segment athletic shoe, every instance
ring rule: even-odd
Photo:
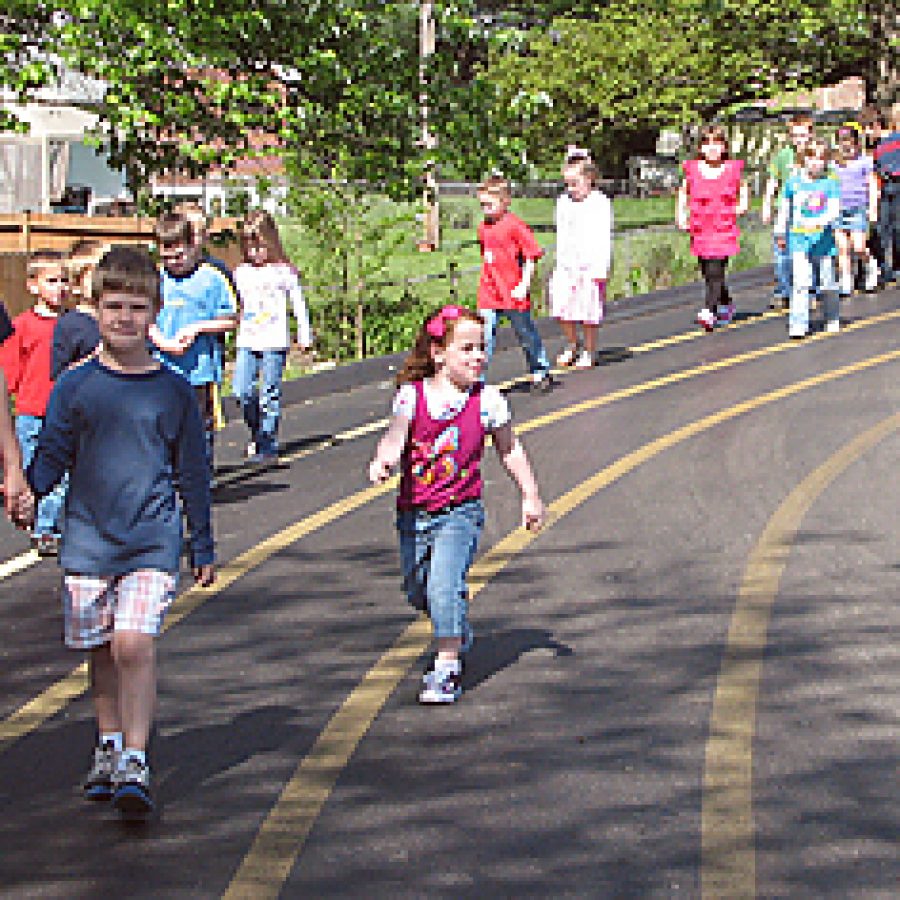
[[[698,313],[696,319],[697,323],[701,325],[707,332],[711,332],[713,330],[716,321],[715,316],[709,309],[703,308]]]
[[[801,328],[789,328],[788,336],[792,339],[800,339],[805,338],[808,334],[808,330]]]
[[[59,551],[60,536],[53,534],[44,533],[31,536],[31,546],[37,552],[40,557],[48,557],[57,556]]]
[[[572,346],[568,346],[556,357],[556,365],[560,367],[569,367],[574,363],[577,353],[577,348]]]
[[[864,288],[866,292],[872,293],[877,289],[879,281],[879,268],[876,260],[870,257],[866,269]]]
[[[587,369],[592,368],[595,364],[594,354],[591,353],[586,350],[582,350],[578,356],[574,364],[574,368],[579,369]]]
[[[119,755],[110,742],[105,745],[95,747],[92,766],[83,783],[83,794],[86,799],[92,801],[106,801],[112,798],[114,789],[114,778],[118,767]]]
[[[154,808],[150,790],[150,767],[131,756],[125,759],[125,767],[118,770],[115,776],[115,782],[116,788],[113,797],[113,804],[125,819],[142,819],[152,812]]]
[[[250,441],[247,445],[245,451],[245,457],[248,459],[253,459],[257,454],[257,445],[254,441]]]
[[[730,303],[729,304],[717,306],[717,323],[725,325],[731,323],[733,320],[736,312],[734,304]]]
[[[419,703],[428,704],[454,703],[460,697],[462,692],[460,672],[434,668],[423,676],[423,686],[418,697]]]
[[[531,387],[531,391],[541,393],[549,393],[556,384],[549,373],[540,374],[535,380],[532,381]]]
[[[840,321],[837,319],[826,322],[825,331],[829,333],[838,333],[840,330]]]
[[[769,302],[770,309],[777,310],[783,309],[788,302],[789,304],[789,298],[782,297],[779,295],[774,295]]]

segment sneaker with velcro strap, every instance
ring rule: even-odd
[[[119,754],[111,743],[95,747],[92,766],[82,785],[84,798],[91,801],[107,801],[112,798],[114,791],[114,781],[119,762]]]
[[[144,819],[153,812],[154,808],[150,787],[150,770],[148,765],[133,757],[125,757],[124,767],[120,767],[115,776],[115,790],[112,803],[125,819]]]

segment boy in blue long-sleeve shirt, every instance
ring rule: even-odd
[[[83,786],[88,799],[110,799],[125,817],[147,815],[153,807],[146,753],[156,695],[154,640],[176,592],[182,537],[178,489],[190,529],[191,564],[196,582],[209,586],[215,577],[210,511],[210,485],[202,421],[190,383],[152,357],[147,338],[160,306],[158,271],[146,250],[115,246],[100,260],[94,286],[102,344],[97,356],[63,374],[54,386],[36,455],[26,474],[35,497],[46,495],[68,470],[70,479],[60,563],[64,571],[65,636],[68,647],[90,650],[91,678],[99,735],[92,768]]]

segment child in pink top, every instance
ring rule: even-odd
[[[706,125],[701,130],[698,156],[682,164],[685,176],[678,194],[677,213],[677,226],[691,234],[691,253],[697,257],[706,285],[705,307],[697,314],[697,322],[710,332],[716,323],[726,324],[732,320],[735,311],[725,283],[725,275],[728,259],[739,252],[737,217],[745,213],[749,205],[749,189],[742,177],[744,161],[730,159],[726,133],[720,125]]]
[[[421,703],[451,703],[461,695],[461,666],[459,656],[470,646],[466,576],[474,557],[484,520],[480,466],[486,435],[490,434],[501,461],[522,492],[522,525],[534,530],[540,527],[544,514],[538,488],[525,452],[512,430],[508,405],[498,388],[480,383],[485,357],[482,319],[461,306],[446,306],[426,320],[398,378],[399,389],[394,402],[391,423],[368,469],[372,482],[383,482],[398,463],[402,469],[397,518],[405,590],[412,605],[430,615],[437,643],[437,654],[433,670],[426,673],[419,699]]]

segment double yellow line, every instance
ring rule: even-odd
[[[262,826],[224,895],[228,900],[277,898],[336,780],[384,704],[415,662],[428,648],[431,638],[430,626],[423,616],[412,623],[369,671],[336,712],[291,777]],[[638,448],[571,489],[548,507],[547,529],[605,488],[665,451],[723,423],[818,386],[900,359],[899,349],[813,376],[742,402],[689,423]],[[506,565],[539,536],[518,528],[496,544],[469,570],[470,595],[474,598]],[[565,409],[541,418],[544,425],[573,414]],[[725,804],[723,818],[727,818],[736,806]],[[749,748],[741,748],[736,755],[749,753]],[[726,762],[732,762],[736,754],[726,755]],[[599,398],[587,404],[600,405]]]

